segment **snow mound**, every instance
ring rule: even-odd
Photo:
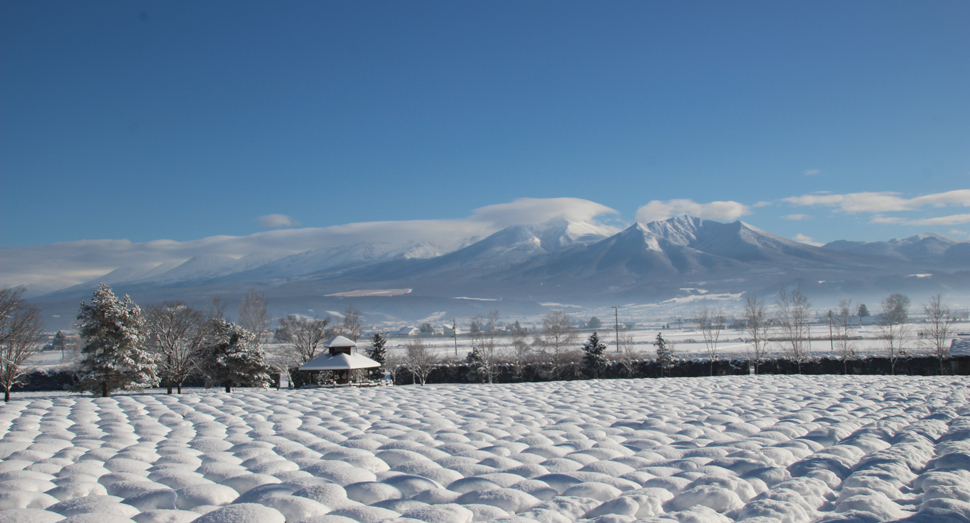
[[[687,523],[738,521],[800,523],[836,521],[970,521],[970,379],[963,377],[736,376],[720,378],[557,382],[502,385],[449,385],[368,389],[218,392],[197,390],[180,396],[145,394],[107,398],[27,393],[0,410],[0,521],[125,521],[170,523],[235,521],[327,523],[493,521]]]
[[[195,520],[194,523],[286,523],[286,518],[277,510],[260,505],[254,504],[236,504],[216,509],[203,515]]]

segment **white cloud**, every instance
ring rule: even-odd
[[[823,174],[820,170],[816,169],[808,169],[803,172],[804,175],[809,176],[815,176]]]
[[[789,215],[782,216],[783,219],[795,221],[799,221],[813,218],[809,215],[803,214],[791,214]]]
[[[955,215],[918,219],[906,219],[899,217],[886,217],[877,215],[870,219],[870,223],[879,224],[900,224],[912,226],[933,226],[956,225],[970,223],[970,214],[959,214]]]
[[[943,216],[939,217],[911,220],[907,224],[919,226],[956,225],[970,223],[970,214],[959,214],[957,215]]]
[[[814,242],[812,238],[806,235],[799,233],[794,236],[793,239],[798,242],[814,246],[822,246],[823,244],[816,242]]]
[[[906,223],[904,219],[900,217],[887,217],[877,214],[870,219],[869,223],[878,224],[901,224]]]
[[[300,223],[289,216],[281,214],[270,214],[259,217],[257,221],[260,227],[265,228],[279,228],[296,227],[300,225]]]
[[[521,198],[509,203],[491,205],[477,209],[473,213],[472,220],[488,222],[501,229],[512,225],[544,223],[559,218],[575,222],[591,222],[598,216],[606,214],[620,214],[615,209],[587,200],[575,198],[550,198],[546,199],[526,198]]]
[[[350,246],[362,243],[375,244],[378,250],[393,252],[419,243],[428,244],[431,251],[449,252],[511,225],[542,223],[557,218],[589,223],[606,233],[616,232],[614,228],[597,223],[596,216],[618,213],[614,209],[590,201],[573,198],[550,199],[520,199],[510,203],[488,206],[475,210],[470,217],[461,219],[396,221],[355,223],[319,228],[296,228],[265,231],[241,237],[223,235],[182,242],[162,239],[138,244],[127,240],[88,240],[36,246],[0,248],[0,286],[13,286],[38,282],[48,282],[60,288],[97,278],[121,267],[132,267],[145,272],[161,264],[178,264],[198,255],[222,255],[238,259],[246,256],[279,257],[315,249]],[[280,225],[282,220],[269,221]]]
[[[687,214],[704,219],[732,221],[751,213],[750,208],[738,202],[730,201],[718,201],[707,203],[698,203],[688,199],[677,199],[665,201],[654,200],[638,209],[636,215],[636,220],[641,223],[646,223],[663,220],[676,216]]]
[[[874,213],[917,210],[926,206],[942,207],[952,205],[970,207],[970,190],[956,190],[948,192],[926,195],[910,199],[903,198],[892,192],[867,192],[843,194],[814,194],[785,198],[780,200],[796,206],[823,206],[834,207],[843,212],[850,213]]]

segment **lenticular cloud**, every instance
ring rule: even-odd
[[[461,385],[343,390],[255,391],[228,394],[204,391],[177,396],[151,394],[95,398],[67,395],[25,395],[0,409],[0,522],[245,522],[272,523],[537,521],[548,522],[655,522],[966,521],[970,516],[970,414],[966,378],[809,377],[779,376],[694,379],[587,381],[505,385]]]

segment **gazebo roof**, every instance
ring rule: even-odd
[[[346,347],[356,347],[357,343],[343,336],[337,336],[329,341],[325,346],[329,348],[333,347],[337,347],[341,348]]]
[[[346,370],[376,368],[380,367],[379,363],[365,356],[358,354],[345,354],[341,353],[335,355],[325,354],[314,359],[299,367],[299,370],[304,371],[341,370]]]

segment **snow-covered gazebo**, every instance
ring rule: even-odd
[[[335,381],[339,385],[345,385],[350,384],[350,370],[380,368],[380,363],[353,351],[357,347],[357,343],[343,336],[337,336],[325,345],[329,349],[328,353],[315,358],[298,368],[302,371],[333,371],[336,377]]]

